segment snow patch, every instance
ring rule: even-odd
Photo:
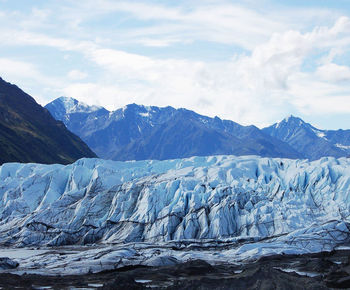
[[[341,149],[348,150],[350,150],[350,146],[348,145],[343,145],[338,143],[336,144],[335,145],[335,146]]]
[[[320,138],[324,138],[322,139],[329,140],[325,137],[326,135],[327,134],[323,131],[311,128],[311,130]]]
[[[91,105],[93,106],[87,105],[88,104],[76,100],[76,99],[69,97],[60,97],[59,99],[65,109],[66,113],[68,114],[80,112],[89,113],[96,111],[102,108],[101,106]]]
[[[289,268],[284,268],[276,267],[274,268],[284,272],[289,273],[295,273],[301,276],[314,277],[320,276],[320,274],[315,272],[311,272],[299,271],[295,269]]]
[[[148,112],[146,113],[139,113],[140,116],[145,117],[149,117],[150,115],[150,113]]]

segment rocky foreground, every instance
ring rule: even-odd
[[[192,260],[182,263],[159,267],[136,266],[119,268],[118,270],[106,271],[94,274],[57,276],[47,276],[35,274],[28,274],[18,275],[6,273],[0,274],[0,289],[58,289],[181,289],[312,289],[350,288],[350,250],[335,250],[337,251],[300,255],[278,255],[261,258],[252,263],[236,265],[232,264],[211,265],[203,260]]]

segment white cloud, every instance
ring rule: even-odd
[[[281,9],[274,11],[262,4],[249,6],[244,3],[239,4],[226,1],[187,1],[179,5],[162,5],[149,2],[99,0],[97,6],[94,0],[87,0],[82,2],[74,1],[67,1],[63,4],[56,2],[55,13],[51,12],[52,22],[56,21],[56,28],[59,24],[61,34],[72,37],[77,36],[81,39],[97,37],[102,35],[105,39],[109,38],[114,42],[140,43],[142,38],[141,44],[148,46],[159,46],[170,42],[210,41],[215,43],[232,44],[251,50],[258,44],[267,40],[275,32],[281,33],[291,28],[302,28],[303,24],[315,21],[332,21],[339,13],[325,9]],[[112,29],[102,30],[89,23],[98,24],[104,17],[109,18],[114,13],[124,13],[115,15],[115,22]],[[31,22],[36,20],[35,14],[39,14],[41,18],[50,13],[44,9],[36,9],[29,15],[22,15],[22,17],[29,18]],[[120,28],[118,24],[131,19],[138,24]],[[45,18],[45,27],[50,27],[51,23]],[[251,9],[257,6],[261,9]],[[85,25],[89,26],[86,30]]]
[[[28,77],[39,78],[42,76],[41,75],[38,70],[37,70],[33,64],[26,62],[20,61],[4,58],[0,58],[0,72],[1,76],[4,76],[4,78],[8,78],[10,79],[18,77]]]
[[[4,58],[0,58],[0,76],[7,80],[15,83],[23,78],[25,80],[43,84],[46,86],[50,86],[62,85],[62,83],[56,78],[49,77],[41,73],[37,67],[31,63],[12,59]]]
[[[121,36],[129,41],[136,41],[142,37],[156,42],[175,37],[183,42],[194,41],[209,41],[217,43],[232,44],[251,50],[257,45],[268,40],[273,33],[281,33],[289,29],[301,29],[313,23],[329,23],[340,16],[338,11],[316,8],[296,8],[279,6],[277,10],[263,1],[247,6],[247,1],[235,3],[228,1],[187,1],[177,5],[168,6],[146,2],[134,1],[130,2],[106,0],[100,1],[97,9],[95,1],[89,0],[76,6],[71,13],[80,15],[82,24],[99,16],[102,17],[109,14],[119,12],[127,13],[136,20],[140,20],[146,22],[124,30],[116,30],[116,37]]]
[[[267,39],[274,31],[282,31],[287,28],[286,24],[277,21],[270,17],[239,5],[224,3],[204,3],[200,5],[189,4],[186,8],[171,7],[133,2],[129,2],[101,1],[99,6],[101,13],[109,13],[113,11],[130,13],[134,18],[146,21],[159,21],[154,25],[146,25],[146,28],[142,27],[137,27],[134,29],[127,29],[123,36],[146,37],[149,41],[153,38],[153,42],[162,42],[163,39],[168,39],[170,34],[183,42],[197,40],[217,42],[227,44],[236,44],[247,49],[251,49],[260,42]]]
[[[85,79],[88,75],[87,73],[77,70],[71,70],[68,74],[68,78],[72,80],[81,80]]]
[[[317,68],[316,74],[321,80],[328,81],[333,83],[346,81],[350,81],[350,67],[333,63],[327,63]]]
[[[0,58],[0,75],[4,80],[17,85],[26,92],[33,96],[38,103],[43,104],[47,104],[47,96],[43,95],[43,92],[47,92],[49,96],[56,95],[58,91],[57,88],[64,86],[64,81],[57,77],[51,77],[44,74],[34,65],[31,63],[12,59],[4,58]]]
[[[178,38],[166,38],[158,39],[146,38],[142,38],[138,40],[138,44],[139,43],[144,46],[149,47],[167,47],[175,43],[181,42],[182,41]]]
[[[348,78],[349,67],[329,63],[336,51],[338,55],[349,46],[346,37],[349,19],[341,18],[331,27],[316,28],[307,34],[291,30],[284,33],[273,34],[269,41],[255,47],[250,55],[237,55],[229,61],[215,63],[180,59],[160,59],[109,48],[104,48],[91,42],[63,41],[53,38],[38,36],[30,39],[35,42],[57,47],[65,51],[82,52],[88,60],[101,68],[102,72],[94,83],[74,83],[75,80],[81,80],[85,75],[78,71],[71,71],[68,76],[73,82],[68,82],[61,93],[86,101],[91,104],[95,103],[114,109],[133,102],[149,105],[184,107],[212,116],[217,115],[246,124],[254,123],[261,126],[266,125],[289,113],[291,109],[306,114],[314,112],[348,112],[350,108],[343,105],[333,105],[335,101],[342,103],[347,102],[350,89],[347,84],[340,86],[334,83]],[[302,63],[320,49],[328,51],[329,56],[320,60],[320,64],[315,72],[302,72]],[[334,74],[328,73],[331,68]]]
[[[289,93],[293,95],[290,99],[291,103],[297,108],[300,113],[307,115],[315,115],[321,116],[325,114],[339,114],[343,113],[348,114],[350,110],[349,106],[350,102],[350,97],[349,88],[340,87],[337,85],[331,83],[319,81],[306,74],[300,73],[299,75],[295,75],[295,79],[293,79],[293,85],[290,90]]]
[[[237,120],[248,125],[253,119],[256,124],[265,125],[288,113],[291,107],[304,113],[309,113],[313,111],[348,112],[350,108],[340,105],[332,109],[326,108],[335,100],[345,102],[350,87],[344,87],[340,91],[338,85],[325,83],[323,81],[332,82],[347,78],[348,67],[331,64],[322,64],[316,72],[302,73],[302,64],[311,55],[321,49],[333,50],[336,42],[339,48],[349,45],[342,37],[346,35],[349,19],[341,18],[331,27],[316,28],[312,31],[304,34],[297,31],[289,31],[279,34],[274,34],[268,42],[255,47],[251,55],[238,55],[229,62],[211,63],[179,60],[173,59],[157,59],[110,49],[100,49],[92,50],[86,56],[108,71],[110,82],[114,82],[118,86],[109,90],[109,104],[113,98],[117,99],[114,104],[124,105],[132,100],[141,103],[164,105],[183,106],[210,115],[218,114],[223,117]],[[324,71],[329,67],[337,70],[337,79],[325,78]],[[102,90],[97,85],[96,94]]]
[[[88,0],[83,2],[67,1],[54,12],[43,9],[31,10],[29,19],[17,22],[17,18],[0,14],[0,23],[12,23],[0,29],[0,36],[3,46],[42,47],[50,48],[69,58],[69,63],[80,59],[80,65],[74,64],[74,68],[56,82],[29,63],[1,64],[2,75],[16,75],[23,78],[33,78],[53,87],[47,99],[63,94],[113,109],[132,102],[150,105],[186,107],[211,116],[217,115],[246,124],[266,125],[293,111],[308,114],[319,112],[341,112],[350,113],[350,107],[336,103],[349,102],[350,87],[348,83],[350,68],[345,64],[340,64],[335,61],[350,49],[350,22],[348,17],[340,17],[331,25],[327,25],[339,14],[324,9],[293,11],[282,10],[270,12],[262,8],[254,10],[247,6],[234,4],[224,1],[190,1],[180,6],[165,6],[144,3],[101,0],[97,6],[96,1]],[[197,44],[203,42],[211,42],[213,54],[220,54],[219,46],[224,44],[233,49],[231,56],[228,52],[222,61],[197,60],[180,58],[176,55],[176,44],[182,43],[181,49],[187,49],[186,44]],[[102,17],[116,19],[113,27],[99,26]],[[304,71],[303,65],[310,61],[314,62],[312,71]],[[326,24],[308,29],[316,17],[318,22]],[[245,53],[233,54],[237,46],[244,49]],[[152,48],[156,48],[163,53],[160,57]],[[132,27],[123,24],[134,20]],[[175,53],[171,58],[166,49]],[[109,17],[121,12],[117,17]],[[84,82],[89,74],[89,82]],[[43,27],[37,24],[44,21]],[[94,68],[89,71],[87,66]]]
[[[45,26],[49,25],[49,19],[51,12],[49,9],[44,9],[32,8],[30,13],[27,17],[23,17],[22,20],[18,22],[18,25],[23,28],[27,30],[30,29],[35,29],[40,28],[44,25]]]
[[[97,64],[111,70],[121,73],[126,73],[130,71],[137,74],[143,74],[143,70],[149,67],[153,67],[156,63],[150,58],[145,56],[129,53],[123,51],[111,49],[102,48],[98,48],[85,53],[89,58]]]

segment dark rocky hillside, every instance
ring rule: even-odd
[[[41,106],[30,96],[16,86],[6,82],[0,78],[0,164],[7,162],[26,162],[47,163],[60,163],[65,164],[73,162],[78,159],[84,157],[94,157],[96,156],[80,138],[69,131],[62,122],[55,120],[47,110]]]

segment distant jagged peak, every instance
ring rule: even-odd
[[[318,137],[327,140],[326,135],[327,130],[322,130],[317,128],[306,122],[300,118],[292,115],[289,115],[281,121],[272,126],[276,129],[282,129],[282,128],[290,130],[297,130],[301,128],[308,131],[309,132],[314,134]]]
[[[62,96],[53,101],[54,105],[56,103],[60,103],[58,104],[62,105],[66,112],[69,112],[79,104],[79,101],[73,98],[69,97]]]
[[[150,112],[150,111],[154,110],[155,107],[142,105],[134,103],[130,103],[132,104],[128,104],[122,107],[122,110],[125,111],[127,110],[132,111]]]
[[[303,121],[300,117],[295,116],[291,114],[289,115],[282,120],[284,122],[299,122],[300,124],[304,124],[307,122]]]
[[[276,124],[284,123],[292,125],[302,127],[300,126],[306,127],[310,129],[316,133],[318,135],[327,130],[318,129],[309,123],[306,122],[302,119],[291,114],[283,119],[282,121]],[[320,136],[318,137],[322,137],[324,136]]]
[[[102,106],[93,105],[89,105],[85,103],[71,97],[61,96],[53,101],[47,105],[54,106],[58,106],[64,109],[65,113],[69,114],[74,113],[90,113],[99,110],[103,108]]]
[[[276,123],[273,125],[276,129],[282,126],[286,126],[291,127],[289,126],[296,127],[300,127],[304,125],[308,125],[308,123],[307,123],[299,117],[295,116],[291,114],[290,114],[282,120],[280,122]]]
[[[168,114],[176,110],[172,107],[171,106],[163,107],[152,106],[136,104],[137,103],[133,103],[125,105],[121,108],[113,112],[115,112],[123,115],[124,116],[128,115],[129,116],[139,116],[143,118],[153,118],[161,115]]]
[[[121,108],[121,109],[125,111],[126,110],[141,111],[145,111],[149,112],[159,110],[168,110],[170,109],[175,110],[174,108],[170,106],[162,107],[155,106],[143,105],[134,103],[130,103]]]

